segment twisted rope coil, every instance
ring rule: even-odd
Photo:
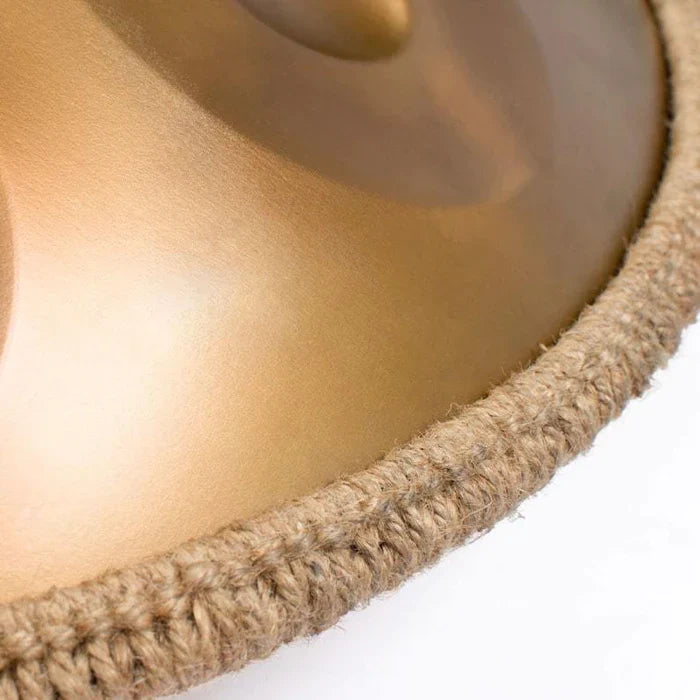
[[[281,644],[333,625],[345,612],[394,587],[456,545],[490,527],[548,481],[557,468],[590,446],[596,433],[647,386],[650,375],[675,351],[682,328],[694,318],[700,305],[700,2],[696,0],[654,0],[668,54],[673,105],[668,164],[649,214],[618,275],[572,327],[529,368],[517,374],[451,420],[438,424],[368,469],[288,505],[180,547],[170,553],[77,586],[0,606],[0,698],[6,700],[143,697],[175,692],[270,654]]]

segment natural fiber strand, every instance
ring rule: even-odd
[[[333,625],[343,613],[402,583],[408,576],[435,561],[444,551],[489,528],[550,479],[556,468],[589,447],[597,431],[619,413],[628,400],[644,391],[650,376],[676,348],[682,328],[695,317],[700,301],[700,2],[696,0],[655,0],[669,61],[673,109],[667,167],[647,219],[618,274],[569,331],[535,363],[450,420],[440,423],[370,468],[307,497],[206,538],[183,545],[172,552],[75,587],[51,591],[43,596],[0,606],[0,699],[141,697],[174,692],[267,655],[283,643]]]

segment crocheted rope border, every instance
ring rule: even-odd
[[[0,606],[0,695],[1,699],[139,697],[175,692],[265,656],[285,642],[332,626],[345,612],[398,585],[452,547],[490,527],[548,481],[556,469],[589,446],[598,430],[646,387],[650,375],[676,348],[682,328],[695,317],[700,303],[700,2],[696,0],[654,0],[667,50],[673,106],[668,163],[650,212],[618,275],[572,327],[529,368],[518,373],[450,421],[441,422],[368,469],[288,505],[180,547],[169,553],[75,587],[51,591],[43,596]]]

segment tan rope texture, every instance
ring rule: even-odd
[[[597,431],[646,387],[650,375],[676,348],[682,327],[695,317],[700,300],[700,0],[655,0],[669,59],[673,110],[667,167],[651,210],[617,277],[566,333],[532,365],[447,422],[440,423],[370,468],[300,500],[211,536],[183,545],[171,553],[75,587],[52,591],[41,597],[0,606],[0,698],[5,699],[138,697],[174,692],[265,656],[293,638],[318,632],[377,593],[394,588],[450,548],[487,529],[548,481],[557,467],[589,447]]]

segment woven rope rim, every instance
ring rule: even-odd
[[[647,218],[615,279],[569,330],[529,368],[518,373],[451,420],[440,423],[364,471],[299,500],[208,537],[184,544],[170,553],[83,584],[0,606],[0,699],[139,697],[175,692],[265,656],[285,642],[332,626],[345,612],[394,587],[456,545],[490,527],[548,481],[557,468],[590,446],[595,433],[646,387],[650,375],[675,351],[682,328],[694,318],[700,304],[700,2],[696,0],[654,0],[668,57],[673,107],[667,167]]]

